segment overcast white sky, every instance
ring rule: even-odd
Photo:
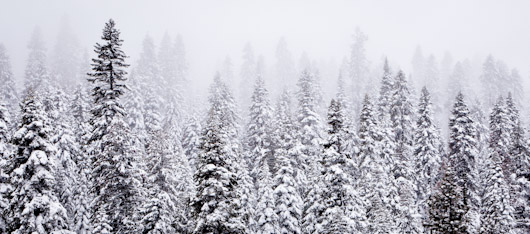
[[[173,35],[180,33],[183,37],[190,62],[190,72],[194,79],[210,80],[221,60],[230,55],[233,59],[237,69],[243,46],[249,40],[253,46],[256,54],[265,54],[267,64],[272,64],[276,43],[284,35],[297,60],[302,51],[307,51],[310,57],[318,59],[334,59],[339,61],[348,54],[352,34],[357,26],[368,35],[367,51],[372,62],[384,55],[403,68],[409,71],[411,58],[416,46],[421,44],[424,54],[434,53],[440,62],[444,51],[451,51],[455,60],[490,54],[507,62],[509,66],[519,68],[524,78],[528,78],[530,67],[530,1],[520,0],[497,1],[493,0],[445,0],[441,1],[409,0],[393,1],[389,0],[357,1],[330,0],[324,1],[305,1],[209,0],[179,1],[101,0],[79,1],[56,0],[38,1],[22,0],[18,1],[2,0],[0,11],[0,40],[7,48],[19,80],[23,72],[27,53],[26,46],[31,32],[36,25],[41,27],[49,49],[55,44],[60,20],[65,14],[70,18],[71,26],[85,48],[92,50],[93,44],[99,40],[102,27],[109,17],[115,19],[125,41],[124,48],[131,57],[129,62],[133,63],[147,32],[158,42],[165,31]]]

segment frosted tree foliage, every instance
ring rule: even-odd
[[[282,14],[305,24],[307,19],[281,11],[264,21],[253,21],[252,17],[266,15],[261,12],[248,11],[244,22],[249,28],[236,31],[228,30],[241,20],[228,21],[213,14],[225,14],[228,18],[241,9],[226,11],[205,11],[206,15],[182,14],[169,8],[178,21],[158,23],[163,14],[141,24],[133,22],[146,17],[125,17],[123,34],[112,18],[106,22],[95,47],[85,47],[94,22],[85,21],[82,28],[66,15],[54,26],[27,32],[27,38],[12,38],[24,34],[28,21],[13,19],[11,30],[2,34],[0,46],[0,233],[30,234],[101,233],[266,234],[351,233],[530,234],[530,142],[528,137],[527,70],[513,66],[519,57],[510,55],[505,58],[479,51],[471,58],[455,57],[431,44],[409,52],[378,47],[378,40],[353,27],[341,31],[352,37],[330,38],[321,43],[337,42],[333,47],[313,43],[316,36],[326,38],[328,30],[306,35],[305,30],[335,26],[327,21],[298,28],[282,19]],[[265,32],[238,46],[238,40],[221,43],[225,36],[241,37],[254,30]],[[270,22],[291,29],[276,38],[262,27]],[[307,4],[281,4],[286,7],[295,7],[305,12]],[[201,16],[198,22],[181,21],[191,15]],[[122,15],[107,3],[104,10]],[[209,24],[220,27],[213,31],[203,30]],[[308,40],[298,42],[291,33]],[[32,18],[34,9],[23,8]],[[216,66],[219,72],[213,74],[210,66]],[[211,35],[197,39],[196,33]],[[149,26],[149,30],[141,33],[138,29]],[[191,23],[198,27],[179,27]],[[386,46],[394,46],[400,37]],[[203,44],[212,39],[217,44]]]

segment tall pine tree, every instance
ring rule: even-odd
[[[92,221],[94,228],[93,233],[137,233],[140,227],[136,222],[139,217],[136,216],[140,198],[139,189],[140,183],[137,165],[138,159],[130,138],[129,126],[125,121],[123,108],[120,99],[126,89],[125,82],[127,72],[123,69],[128,66],[125,62],[126,55],[121,49],[123,41],[120,37],[120,31],[115,28],[115,23],[111,18],[104,26],[102,39],[104,44],[96,43],[95,50],[97,58],[92,59],[93,70],[88,81],[93,83],[92,95],[94,99],[94,105],[91,111],[92,115],[90,122],[93,128],[90,137],[92,161],[91,179],[92,183],[91,190],[94,196]]]
[[[13,190],[10,196],[8,233],[50,233],[54,232],[63,233],[68,233],[68,223],[66,210],[59,201],[54,191],[55,183],[56,185],[54,155],[56,151],[49,138],[50,130],[50,126],[39,99],[30,89],[22,105],[22,120],[19,128],[14,134],[12,138],[12,142],[17,148],[16,154],[9,163],[11,164],[10,177]]]

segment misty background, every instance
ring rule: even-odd
[[[93,44],[99,40],[102,24],[110,18],[115,19],[124,39],[124,49],[130,57],[127,62],[134,66],[142,47],[142,40],[149,34],[158,46],[165,32],[174,37],[180,34],[185,46],[189,69],[188,79],[198,93],[205,93],[216,71],[221,69],[226,58],[231,60],[236,80],[242,63],[243,49],[249,42],[256,57],[262,56],[266,70],[273,70],[276,48],[280,38],[284,38],[296,64],[304,52],[316,63],[321,75],[321,82],[325,91],[335,90],[340,64],[349,56],[354,34],[357,28],[367,36],[365,47],[370,67],[380,66],[386,55],[395,70],[402,69],[410,76],[412,67],[411,63],[415,50],[420,46],[425,58],[433,54],[439,64],[448,53],[454,62],[467,59],[480,67],[486,56],[490,54],[519,70],[526,91],[530,67],[530,22],[527,16],[530,3],[524,0],[498,1],[339,1],[237,1],[233,0],[223,1],[159,1],[57,1],[4,1],[0,10],[0,40],[6,47],[12,63],[17,82],[22,85],[24,69],[28,53],[27,45],[34,27],[40,27],[49,54],[53,52],[61,28],[68,27],[78,42],[79,48],[89,52],[89,57],[93,57]],[[273,74],[264,73],[265,79]]]

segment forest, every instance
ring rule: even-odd
[[[296,64],[284,38],[277,43],[273,73],[265,66],[263,57],[255,56],[250,43],[245,45],[239,74],[235,75],[229,58],[216,71],[210,71],[208,95],[203,101],[190,89],[187,56],[184,37],[165,34],[159,44],[146,35],[137,59],[132,61],[123,47],[127,42],[116,22],[111,19],[100,23],[104,30],[89,52],[81,53],[74,49],[69,30],[60,31],[60,40],[49,55],[40,31],[36,29],[30,38],[21,88],[17,84],[11,64],[9,49],[0,43],[0,233],[197,233],[225,234],[350,233],[454,233],[509,234],[530,233],[530,148],[525,116],[524,84],[518,70],[491,55],[481,61],[465,60],[454,62],[448,53],[439,64],[434,56],[424,56],[419,46],[414,54],[411,74],[407,74],[388,57],[369,65],[365,50],[366,35],[357,28],[350,48],[335,77],[328,77],[315,60],[304,53]],[[324,91],[331,82],[333,92]]]

